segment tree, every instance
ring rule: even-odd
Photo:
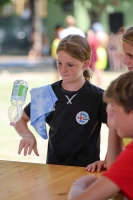
[[[29,3],[31,11],[31,24],[33,36],[34,34],[38,36],[39,37],[34,37],[34,43],[39,43],[42,48],[42,20],[39,12],[40,6],[40,1],[38,0],[29,0]]]
[[[10,2],[10,0],[0,0],[0,7],[1,7]]]
[[[97,22],[101,19],[100,18],[101,15],[108,5],[117,6],[118,6],[123,2],[126,0],[79,0],[77,1],[81,1],[81,2],[86,9],[88,10],[88,14],[89,14],[91,20],[91,24],[95,22]],[[65,3],[63,2],[67,2],[69,1],[71,3],[75,1],[72,0],[54,0],[54,2],[60,4],[61,6]],[[132,0],[127,0],[128,2],[132,2]]]
[[[81,1],[83,5],[87,7],[89,16],[90,16],[91,22],[92,23],[97,22],[101,19],[100,18],[101,15],[108,5],[110,5],[114,7],[116,7],[120,5],[124,0],[79,0]],[[126,0],[130,2],[131,1],[133,0]]]
[[[35,28],[35,0],[29,0],[29,2],[28,0],[31,12],[31,25],[33,31]]]

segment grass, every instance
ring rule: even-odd
[[[1,96],[0,109],[1,113],[0,118],[0,150],[0,159],[2,160],[6,160],[21,161],[30,162],[45,163],[46,154],[47,146],[47,140],[43,140],[34,130],[31,126],[31,128],[37,139],[38,146],[38,150],[40,155],[39,157],[35,156],[33,152],[32,155],[24,157],[23,155],[24,154],[20,155],[17,154],[19,142],[21,138],[20,137],[12,126],[9,125],[8,113],[8,109],[11,104],[10,102],[10,98],[13,85],[13,82],[18,79],[20,79],[24,80],[28,82],[29,87],[25,104],[29,103],[30,99],[30,92],[29,92],[31,88],[41,86],[50,83],[54,82],[54,73],[47,73],[41,72],[43,73],[22,73],[12,74],[4,73],[0,75],[0,86]]]
[[[9,125],[9,121],[7,113],[8,113],[8,109],[11,104],[10,102],[10,98],[13,85],[13,82],[18,79],[20,79],[24,80],[28,82],[29,87],[25,104],[24,107],[30,100],[30,92],[29,92],[31,88],[53,83],[55,80],[56,75],[52,72],[44,72],[38,73],[36,72],[18,73],[11,74],[7,72],[4,72],[0,74],[0,91],[1,95],[0,106],[0,114],[1,112],[0,119],[0,159],[3,160],[21,161],[24,162],[45,163],[47,148],[47,140],[42,139],[34,130],[31,126],[30,128],[37,139],[38,149],[40,155],[38,158],[32,151],[32,154],[25,157],[23,154],[19,155],[18,154],[18,148],[21,137],[18,135],[13,127]],[[108,131],[105,125],[103,126],[102,127],[102,134],[101,153],[101,157],[105,157],[104,156],[106,152],[107,144],[107,133]],[[109,85],[110,81],[117,77],[121,72],[120,73],[116,73],[106,72],[104,79],[104,90]],[[95,75],[91,83],[95,83]]]

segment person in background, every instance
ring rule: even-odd
[[[87,39],[91,46],[92,50],[92,54],[90,66],[94,73],[96,78],[96,85],[99,87],[103,87],[104,70],[106,69],[107,63],[107,54],[106,49],[108,45],[108,38],[109,40],[108,34],[104,31],[104,27],[98,22],[96,22],[92,24],[90,29],[88,31],[87,35]]]
[[[99,160],[100,150],[100,136],[101,124],[107,122],[106,105],[102,100],[103,96],[103,90],[91,84],[90,81],[92,73],[89,67],[91,55],[91,49],[87,39],[79,35],[75,35],[71,34],[64,38],[60,41],[56,51],[57,55],[57,66],[62,80],[61,80],[49,85],[31,89],[31,101],[24,109],[23,117],[16,124],[15,129],[22,138],[20,142],[18,151],[19,155],[24,149],[24,155],[31,154],[32,150],[38,156],[37,142],[34,135],[30,130],[27,125],[29,121],[42,138],[47,139],[47,134],[45,124],[49,124],[48,147],[46,164],[54,164],[86,167],[89,164]]]
[[[59,25],[58,25],[55,27],[54,38],[52,42],[51,49],[51,55],[53,59],[53,64],[56,71],[56,80],[59,80],[60,78],[60,77],[57,67],[57,63],[56,58],[57,58],[56,54],[56,50],[60,41],[59,34],[60,31],[64,29]]]
[[[77,34],[81,36],[86,37],[83,31],[80,29],[76,27],[76,22],[75,18],[71,15],[68,15],[65,19],[66,28],[65,28],[59,32],[59,38],[62,39],[70,34]]]
[[[91,175],[85,176],[75,181],[70,190],[67,200],[105,200],[109,199],[118,193],[122,193],[128,200],[133,200],[133,188],[132,190],[133,182],[133,141],[126,146],[126,147],[109,168],[108,171],[104,172],[100,178]],[[108,125],[110,125],[116,128],[118,137],[122,138],[127,137],[133,138],[133,71],[122,75],[112,82],[104,94],[104,100],[107,104],[108,121]],[[112,147],[113,148],[114,144]]]
[[[103,25],[99,22],[95,22],[91,25],[91,29],[95,32],[93,33],[104,32],[105,32]]]
[[[44,32],[42,35],[42,55],[44,58],[50,55],[50,50],[49,39],[46,33]]]
[[[89,29],[87,33],[87,40],[89,43],[91,47],[92,52],[90,64],[90,67],[93,72],[95,71],[95,64],[98,59],[97,52],[98,43],[97,38],[95,32],[91,29]]]
[[[30,44],[32,44],[30,49],[28,53],[28,58],[29,62],[32,61],[30,62],[34,61],[32,62],[36,61],[40,61],[42,58],[42,57],[46,58],[45,57],[49,56],[50,51],[49,46],[49,40],[46,33],[41,34],[37,32],[33,31],[32,36],[31,34],[31,39],[32,43]]]
[[[103,86],[104,70],[106,69],[107,63],[107,54],[106,49],[108,42],[108,36],[105,32],[101,31],[100,30],[97,34],[96,32],[97,44],[97,50],[96,48],[97,58],[98,58],[94,65],[95,70],[94,72],[96,77],[97,85],[97,86],[102,88]]]
[[[39,42],[34,42],[36,43],[33,43],[32,47],[29,52],[28,55],[28,61],[31,62],[37,61],[41,59],[42,57],[42,53],[41,49],[42,51],[41,46]]]
[[[109,37],[109,41],[107,49],[108,57],[110,66],[110,70],[115,71],[116,71],[120,70],[123,66],[123,54],[121,50],[120,49],[120,39],[119,41],[120,30],[119,32],[115,34],[116,33],[110,32]]]
[[[125,145],[123,146],[123,141],[117,134],[117,133],[116,129],[112,126],[110,126],[109,129],[109,136],[108,151],[106,161],[101,162],[99,163],[98,161],[93,163],[90,165],[88,165],[86,169],[89,171],[93,171],[94,172],[95,170],[99,171],[103,168],[110,167],[110,166],[114,161],[119,154],[123,149],[123,147],[129,143],[132,140],[128,138],[126,138],[124,139],[124,143]],[[122,33],[119,37],[121,36],[122,40],[123,57],[123,64],[128,66],[127,67],[128,71],[133,71],[133,27],[131,27],[129,28],[123,32]]]

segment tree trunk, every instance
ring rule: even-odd
[[[91,19],[91,25],[95,22],[99,22],[100,16],[100,14],[98,12],[94,11],[89,11],[90,21]]]
[[[32,31],[36,30],[35,29],[35,0],[29,0],[29,4],[31,12],[31,23]]]
[[[35,35],[34,39],[34,43],[39,43],[42,48],[42,21],[39,10],[40,8],[40,0],[29,0],[30,7],[31,11],[31,23],[32,31]]]
[[[91,10],[88,10],[88,14],[89,14],[91,20],[91,24],[93,24],[95,22],[99,22],[100,20],[100,18],[103,12],[108,4],[106,1],[103,3],[99,3],[99,2],[95,5],[95,9]]]

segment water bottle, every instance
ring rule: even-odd
[[[19,121],[22,116],[23,112],[23,110],[22,106],[24,105],[26,98],[28,87],[28,86],[27,82],[26,82],[22,80],[16,80],[14,83],[13,87],[10,101],[12,105],[9,107],[8,112],[8,116],[10,121],[10,125],[15,126],[17,121]]]

